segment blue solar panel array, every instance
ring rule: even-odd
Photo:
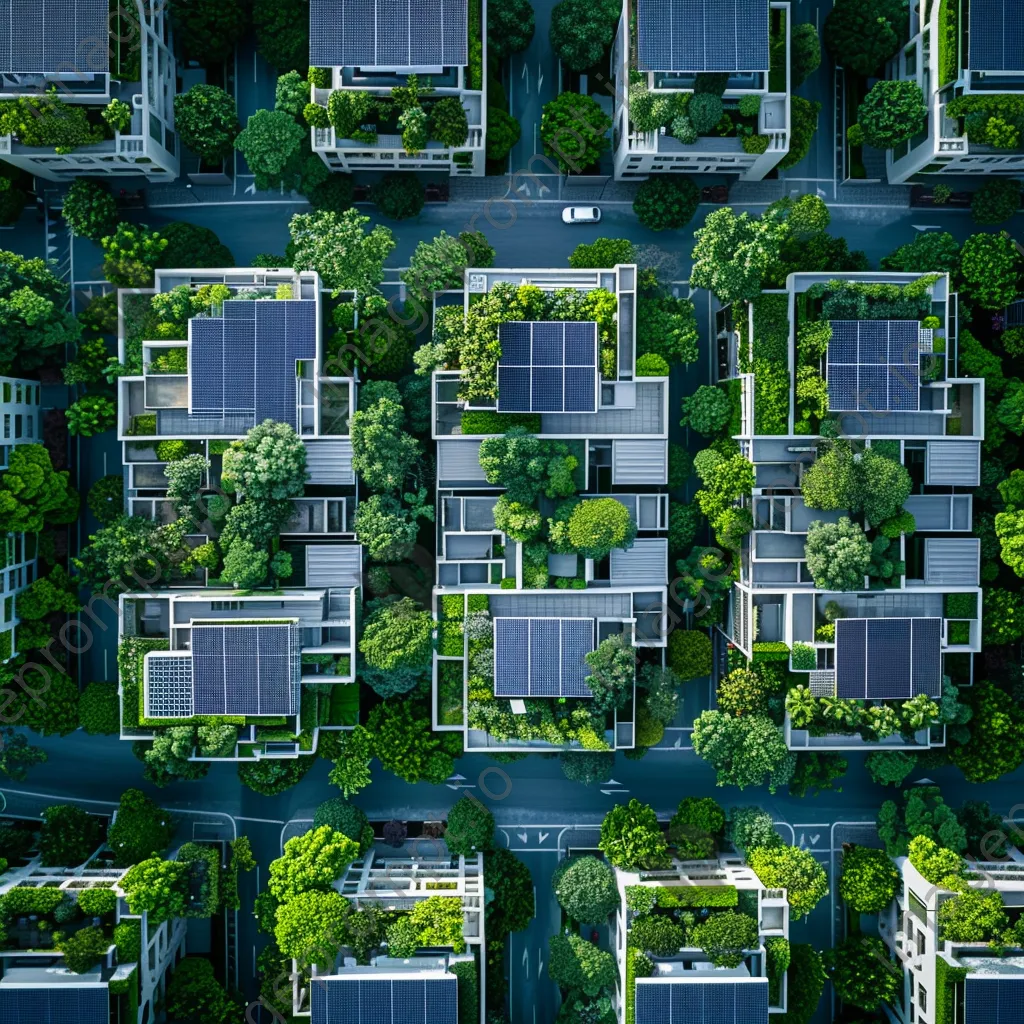
[[[694,73],[709,72],[767,72],[769,68],[769,5],[763,0],[638,0],[637,11],[638,43],[638,66],[641,71]]]
[[[721,980],[710,981],[641,979],[635,986],[635,1024],[768,1024],[768,987],[766,978],[741,981]]]
[[[193,626],[191,633],[191,648],[193,659],[194,715],[287,715],[295,713],[294,686],[291,664],[291,627],[287,625],[266,626]]]
[[[970,71],[1024,71],[1024,13],[1019,0],[971,0],[969,11],[969,45],[967,65]]]
[[[590,322],[507,322],[499,325],[499,341],[501,348],[498,369],[498,410],[504,412],[597,412],[597,324]]]
[[[312,0],[310,7],[310,65],[323,67],[400,68],[438,66],[443,68],[468,64],[467,0]]]
[[[88,1024],[109,1024],[110,1012],[108,991],[106,987],[88,987],[59,984],[51,987],[30,988],[0,985],[0,1024]]]
[[[109,67],[109,0],[0,0],[0,73],[28,74],[60,72],[86,74],[108,73]]]
[[[316,308],[314,302],[297,300],[224,301],[222,317],[195,318],[191,321],[190,368],[191,412],[221,416],[251,412],[256,423],[270,419],[297,427],[297,360],[313,360],[316,355]]]
[[[917,321],[880,321],[830,321],[832,333],[827,352],[827,383],[830,409],[837,412],[854,411],[917,411],[919,407],[919,356],[918,349],[919,325]]]
[[[594,619],[522,618],[500,618],[494,619],[495,637],[495,696],[510,698],[551,697],[591,697],[591,691],[586,682],[591,670],[583,658],[595,648]]]
[[[853,699],[908,699],[921,693],[937,698],[941,691],[941,620],[937,618],[845,618],[836,621],[836,683],[838,696]]]
[[[964,1016],[963,1024],[1024,1024],[1024,976],[1008,977],[982,976],[971,974],[965,980]]]
[[[311,984],[311,1024],[457,1024],[457,979],[455,975],[417,979],[414,975],[403,979],[350,978],[334,977],[313,980]]]

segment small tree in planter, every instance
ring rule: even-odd
[[[408,832],[407,826],[404,822],[393,819],[388,821],[384,824],[382,833],[384,842],[388,845],[394,848],[400,848],[406,840]]]

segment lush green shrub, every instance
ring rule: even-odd
[[[706,920],[695,925],[691,932],[690,941],[699,946],[716,967],[737,968],[744,962],[744,950],[758,948],[758,922],[750,915],[729,910],[711,916]]]
[[[902,983],[903,970],[891,961],[889,952],[882,940],[874,936],[853,935],[840,945],[825,952],[825,961],[828,966],[836,993],[845,1003],[864,1010],[873,1011],[894,1000]]]
[[[998,224],[1011,217],[1020,210],[1021,184],[1017,179],[996,177],[984,182],[971,198],[971,213],[975,223],[982,225]]]
[[[214,165],[232,153],[234,141],[240,130],[235,99],[220,86],[199,83],[193,86],[186,92],[174,97],[175,127],[180,134],[182,142],[207,164]]]
[[[469,856],[474,853],[489,850],[493,845],[493,837],[495,825],[494,818],[490,811],[475,797],[466,796],[460,799],[448,812],[444,838],[449,851],[454,856],[464,855]]]
[[[563,773],[567,779],[587,785],[598,783],[611,778],[611,771],[614,766],[614,753],[610,752],[571,750],[561,753],[560,760]]]
[[[634,920],[628,934],[628,943],[636,949],[658,956],[672,957],[683,947],[686,941],[684,929],[669,917],[657,915],[651,915]]]
[[[112,888],[94,887],[79,891],[78,897],[78,906],[83,915],[104,917],[115,913],[118,903],[118,896]]]
[[[1016,297],[1018,256],[1012,242],[1006,233],[997,234],[978,234],[970,236],[961,249],[960,272],[962,287],[961,291],[965,298],[987,310],[998,310],[1010,303]]]
[[[836,63],[865,77],[873,77],[895,52],[906,35],[905,12],[898,0],[840,0],[833,7],[826,18],[823,31],[825,46]]]
[[[563,92],[543,106],[540,129],[540,136],[546,155],[555,160],[563,172],[580,173],[598,162],[610,144],[607,134],[612,121],[592,97],[570,92]],[[553,33],[559,9],[571,4],[577,4],[580,0],[561,0],[552,16]],[[595,5],[588,4],[592,10]]]
[[[118,213],[116,201],[107,187],[84,178],[76,178],[71,184],[63,199],[62,214],[67,224],[75,234],[97,243],[104,237],[113,233],[118,220]]]
[[[682,424],[689,426],[698,433],[707,436],[713,436],[721,432],[728,422],[731,410],[728,395],[721,389],[712,385],[700,385],[693,394],[684,397],[682,404]]]
[[[619,900],[614,871],[605,861],[593,856],[564,858],[557,867],[552,880],[552,887],[560,905],[573,920],[583,924],[600,924],[618,907]]]
[[[423,186],[412,172],[396,172],[387,175],[381,182],[373,186],[371,197],[382,215],[397,220],[407,219],[418,215],[426,201]]]
[[[667,648],[668,664],[680,679],[687,680],[709,675],[712,667],[712,644],[709,636],[701,630],[687,630],[676,628],[669,637]]]
[[[879,913],[889,905],[894,897],[899,884],[899,875],[892,861],[884,851],[856,845],[846,845],[843,852],[842,872],[839,882],[839,895],[855,913]]]
[[[541,419],[539,414],[500,413],[489,410],[468,410],[461,413],[461,429],[463,435],[486,434],[504,434],[510,427],[521,426],[533,435],[541,432]]]
[[[815,649],[805,644],[799,643],[795,643],[792,650],[791,665],[794,670],[814,670],[817,666],[817,655]]]
[[[760,663],[777,661],[782,662],[788,661],[790,656],[790,650],[788,645],[781,641],[765,641],[763,642],[755,642],[752,646],[752,663],[756,665]]]
[[[64,965],[74,974],[84,974],[99,964],[111,943],[100,927],[85,927],[57,941],[55,932],[55,943],[64,956]]]
[[[692,179],[684,177],[655,175],[640,184],[633,203],[633,209],[641,224],[654,231],[679,229],[689,223],[696,212],[700,199],[700,190]],[[692,100],[689,107],[695,106]]]
[[[927,116],[923,93],[915,81],[881,80],[876,82],[860,105],[858,112],[858,122],[865,140],[869,145],[882,149],[890,148],[914,136],[921,128]]]
[[[43,825],[40,831],[38,844],[44,865],[72,868],[84,862],[99,846],[103,838],[102,820],[73,805],[61,804],[48,807],[43,813]]]
[[[654,377],[669,376],[669,365],[661,356],[655,353],[646,353],[637,357],[636,364],[636,377]]]
[[[794,915],[800,917],[809,914],[828,893],[828,880],[824,869],[814,858],[810,851],[794,847],[780,846],[775,848],[761,847],[746,851],[748,863],[765,887],[787,889],[787,900]]]

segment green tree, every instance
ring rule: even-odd
[[[871,562],[871,547],[861,527],[844,515],[835,523],[816,521],[809,524],[806,545],[807,567],[818,587],[827,590],[858,590],[864,588],[864,579]]]
[[[264,796],[275,796],[283,792],[300,781],[313,766],[315,759],[311,757],[299,757],[294,759],[284,760],[265,759],[261,761],[240,763],[238,767],[238,776],[241,782],[251,790]]]
[[[372,755],[372,739],[364,727],[357,725],[351,733],[341,733],[338,738],[338,754],[333,768],[329,774],[328,781],[339,788],[346,799],[356,794],[370,784],[371,778],[369,766]]]
[[[306,478],[306,447],[289,424],[266,420],[250,429],[243,440],[233,441],[223,456],[223,477],[229,479],[238,491],[254,501],[278,500],[302,495]]]
[[[731,810],[726,830],[726,838],[742,856],[747,857],[754,848],[773,848],[783,846],[783,841],[776,829],[770,813],[758,807],[738,807]]]
[[[788,751],[785,741],[771,719],[761,715],[737,717],[718,711],[705,711],[695,720],[693,736],[694,751],[701,757],[710,762],[717,772],[717,785],[735,785],[742,789],[749,785],[764,785],[766,780],[771,792],[781,785],[787,784],[795,766],[795,756]]]
[[[358,503],[354,523],[354,527],[360,543],[364,545],[370,558],[375,562],[398,563],[409,558],[415,545],[418,532],[416,520],[408,509],[404,508],[396,498],[387,494],[373,494]]]
[[[454,96],[440,98],[433,106],[430,113],[430,136],[445,145],[452,148],[464,145],[469,133],[469,125],[466,111],[460,99]]]
[[[131,913],[139,914],[146,910],[153,925],[172,918],[185,916],[188,906],[188,882],[189,868],[187,864],[153,857],[138,862],[125,874],[120,883]]]
[[[694,232],[693,267],[690,278],[691,287],[708,289],[713,292],[723,304],[742,299],[753,299],[759,295],[765,275],[778,260],[782,244],[788,233],[785,223],[777,217],[752,218],[747,212],[737,216],[730,207],[724,207],[709,214],[701,228]]]
[[[865,765],[873,781],[880,785],[891,785],[899,787],[907,776],[916,769],[917,761],[916,755],[897,750],[895,751],[874,751],[866,757]]]
[[[932,838],[924,835],[917,835],[910,840],[908,851],[910,862],[929,883],[953,890],[965,889],[965,865],[959,854],[952,850],[938,845]]]
[[[174,834],[176,823],[172,816],[158,807],[138,789],[129,789],[122,794],[115,819],[108,829],[107,842],[114,855],[114,864],[118,867],[127,867],[140,861],[160,854],[165,851]]]
[[[391,230],[378,224],[368,233],[364,230],[370,219],[354,210],[347,210],[341,214],[325,211],[312,214],[295,214],[289,225],[292,240],[288,247],[291,265],[297,270],[310,269],[318,271],[327,286],[338,289],[354,289],[364,295],[376,293],[384,275],[383,264],[395,245]]]
[[[1012,241],[1005,231],[998,234],[976,234],[969,237],[962,246],[960,264],[961,296],[987,310],[1000,310],[1014,300],[1017,291],[1018,257]]]
[[[677,629],[670,634],[668,642],[668,662],[673,672],[683,681],[710,675],[712,664],[712,648],[711,641],[707,634],[698,630]]]
[[[816,28],[811,22],[804,22],[792,26],[790,40],[790,68],[791,84],[794,88],[800,85],[819,67],[821,60],[821,46]]]
[[[234,266],[236,262],[229,249],[221,243],[216,234],[210,228],[177,220],[161,227],[161,237],[168,243],[160,255],[157,266],[161,268],[221,268]]]
[[[872,936],[854,935],[833,949],[825,951],[824,958],[837,995],[844,1002],[864,1010],[873,1011],[895,1000],[902,983],[903,971],[891,961],[889,952],[881,939]]]
[[[481,232],[462,232],[457,238],[442,231],[434,240],[419,242],[410,260],[409,268],[401,273],[402,279],[407,285],[411,294],[422,302],[429,302],[436,291],[462,287],[466,267],[489,267],[493,265],[495,252]]]
[[[373,830],[364,811],[341,797],[334,797],[323,802],[316,809],[313,822],[313,829],[327,826],[359,844],[361,854],[367,852],[373,843]]]
[[[945,803],[937,786],[919,786],[904,792],[904,805],[902,809],[892,800],[885,801],[880,808],[877,821],[878,833],[889,855],[895,857],[906,855],[910,839],[916,836],[925,836],[958,853],[966,847],[966,833],[956,818],[954,811]]]
[[[25,692],[22,715],[14,714],[15,703],[9,721],[14,721],[44,736],[56,735],[65,736],[79,727],[78,708],[79,694],[77,684],[66,674],[41,665],[35,665],[38,671],[32,673],[32,693]],[[7,664],[6,671],[14,674],[26,661],[23,656]]]
[[[227,548],[224,554],[222,573],[222,577],[239,590],[251,590],[263,583],[267,575],[269,563],[269,557],[266,551],[255,548],[251,542],[242,538],[235,538]]]
[[[599,560],[606,557],[613,548],[630,548],[636,535],[636,526],[626,506],[611,497],[581,500],[573,510],[569,519],[568,530],[569,543],[584,557]]]
[[[181,1024],[232,1024],[237,1019],[240,1009],[236,1001],[228,996],[223,987],[216,979],[211,961],[201,956],[188,956],[181,960],[174,969],[167,986],[166,1007],[170,1017]]]
[[[669,824],[668,841],[675,847],[677,857],[682,860],[700,860],[714,857],[718,838],[725,828],[725,815],[720,806],[711,798],[686,797],[681,801]]]
[[[676,176],[652,176],[640,184],[633,202],[633,210],[642,225],[654,231],[681,229],[692,220],[700,200],[700,191],[693,179]]]
[[[817,127],[821,104],[818,100],[811,101],[801,96],[793,95],[791,99],[790,132],[790,146],[788,154],[783,157],[778,166],[783,170],[793,168],[807,156]]]
[[[855,913],[879,913],[892,902],[899,884],[899,875],[892,861],[884,851],[856,845],[843,846],[842,872],[839,882],[839,895]]]
[[[118,287],[148,287],[153,282],[153,269],[157,266],[163,251],[168,243],[159,232],[150,230],[147,225],[120,222],[113,233],[103,238],[101,244],[105,254],[102,273],[110,283]]]
[[[693,303],[687,299],[664,295],[639,297],[637,309],[637,351],[641,357],[646,354],[658,354],[670,364],[676,361],[691,363],[697,361],[699,339]]]
[[[838,0],[826,18],[823,32],[825,46],[836,63],[865,77],[872,77],[897,50],[906,33],[905,12],[898,0]]]
[[[278,77],[275,88],[275,110],[284,111],[297,120],[301,119],[305,108],[309,100],[310,88],[307,78],[296,70],[290,70]]]
[[[692,394],[685,397],[682,402],[682,415],[681,425],[689,426],[698,433],[707,436],[716,436],[728,425],[731,413],[730,401],[724,390],[712,385],[700,385]]]
[[[299,894],[311,890],[328,891],[348,866],[359,854],[359,843],[326,825],[289,839],[285,844],[283,856],[271,862],[267,889],[281,903],[286,903]]]
[[[72,183],[62,202],[62,214],[65,221],[74,234],[97,243],[104,237],[113,232],[118,220],[117,204],[109,189],[98,183],[84,178],[76,178]]]
[[[552,9],[550,35],[551,44],[562,64],[573,71],[582,72],[598,63],[612,41],[620,14],[620,8],[609,0],[603,0],[596,4],[589,4],[579,0],[562,0]]]
[[[500,60],[512,54],[521,52],[527,48],[535,32],[535,16],[533,8],[529,0],[503,0],[489,8],[487,14],[488,56]]]
[[[274,935],[282,953],[297,960],[303,965],[316,963],[324,967],[332,965],[345,938],[347,922],[352,911],[347,901],[339,892],[333,891],[302,891],[277,909]]]
[[[381,214],[395,220],[407,219],[418,215],[422,209],[425,201],[424,187],[412,172],[397,172],[385,176],[381,182],[373,187],[372,198]]]
[[[34,764],[45,763],[49,756],[40,748],[31,746],[23,733],[17,732],[12,728],[0,729],[0,774],[16,781],[24,781],[27,777],[29,768]]]
[[[494,818],[490,811],[475,797],[464,796],[448,811],[444,839],[450,853],[454,856],[470,856],[477,852],[487,851],[492,848],[495,825]]]
[[[973,712],[970,729],[970,738],[966,744],[953,747],[950,753],[951,759],[970,782],[991,782],[1016,769],[1024,762],[1024,712],[1013,698],[989,682],[981,682],[967,692],[967,702]],[[986,607],[986,615],[998,614]],[[991,594],[986,594],[987,603]]]
[[[552,935],[549,939],[548,973],[550,978],[565,990],[582,992],[585,996],[596,997],[612,989],[615,985],[618,974],[613,954],[599,948],[578,935]]]
[[[280,186],[293,187],[295,169],[301,146],[308,133],[285,111],[260,109],[248,117],[246,127],[234,138],[234,148],[241,152],[255,178],[255,187],[261,191],[268,191]],[[311,217],[316,215],[296,214],[296,217]]]
[[[58,564],[45,576],[40,576],[25,590],[17,595],[17,607],[18,617],[24,621],[38,621],[56,612],[70,614],[79,610],[81,605],[77,597],[77,587],[75,581],[70,578],[63,566]]]
[[[116,406],[109,398],[96,395],[85,395],[70,405],[66,412],[68,432],[73,436],[91,437],[112,428],[116,421]]]
[[[74,805],[58,804],[47,807],[43,812],[43,824],[38,836],[38,846],[43,865],[70,868],[83,864],[88,857],[96,852],[104,838],[101,820]]]
[[[788,902],[794,915],[800,917],[809,914],[828,893],[828,882],[825,870],[808,850],[787,846],[780,846],[775,848],[761,847],[746,851],[748,864],[758,877],[763,885],[769,888],[786,888]]]
[[[667,866],[670,860],[667,850],[667,844],[653,808],[633,798],[627,805],[617,805],[607,813],[602,823],[599,847],[612,865],[627,870],[634,870],[638,868],[651,869]]]
[[[579,243],[569,257],[569,266],[576,269],[588,269],[611,268],[618,264],[627,264],[635,261],[635,251],[633,243],[627,239],[616,239],[598,238],[592,243]]]
[[[858,111],[858,122],[866,143],[876,148],[883,149],[891,148],[912,137],[919,132],[927,116],[923,92],[915,82],[895,80],[880,80],[873,85],[860,105]]]
[[[493,891],[493,898],[486,903],[486,931],[493,937],[499,937],[511,932],[525,929],[534,915],[534,898],[532,877],[528,866],[504,847],[487,851],[484,858],[484,877],[486,889]]]
[[[486,117],[486,160],[494,162],[504,162],[515,145],[519,141],[521,134],[521,127],[518,121],[505,110],[491,105],[487,110]]]
[[[561,170],[566,173],[580,173],[598,162],[610,144],[607,134],[612,122],[593,98],[570,92],[562,92],[553,100],[544,105],[541,118],[540,135],[545,154],[555,160]],[[559,10],[568,4],[585,7],[587,11],[601,10],[593,4],[581,4],[579,0],[561,0],[552,13],[552,33],[559,15]],[[560,52],[563,62],[572,67],[570,63]],[[579,23],[572,27],[578,31]]]
[[[385,698],[409,691],[429,672],[433,646],[432,635],[433,621],[429,613],[421,608],[412,598],[406,597],[399,600],[386,601],[373,610],[366,620],[359,643],[359,649],[369,670],[365,675],[366,680]]]
[[[409,701],[386,702],[372,709],[367,724],[367,730],[373,738],[374,752],[384,768],[411,784],[423,780],[439,784],[451,775],[454,769],[453,759],[447,748],[443,735],[432,733],[429,714],[423,709],[411,705]]]
[[[174,99],[175,125],[183,144],[199,156],[205,164],[216,165],[233,152],[235,139],[240,130],[235,99],[223,89],[216,85],[199,83],[192,86],[187,92],[178,94]]]
[[[595,710],[601,713],[624,707],[632,695],[635,676],[636,652],[626,634],[616,633],[601,642],[595,650],[585,655],[584,659],[591,671],[586,680],[591,693]]]
[[[110,944],[109,938],[105,936],[102,928],[89,926],[81,929],[71,934],[61,937],[57,946],[64,955],[64,967],[76,974],[83,974],[89,972],[100,963]],[[55,939],[61,933],[55,933]]]
[[[938,921],[941,939],[948,942],[996,942],[1009,924],[1001,892],[996,890],[967,889],[951,899],[946,900],[939,906]]]
[[[558,864],[552,879],[552,887],[560,905],[573,920],[581,924],[601,924],[618,908],[620,902],[613,869],[604,861],[594,856],[578,856],[564,859]]]
[[[169,0],[170,15],[176,39],[183,45],[189,56],[205,65],[222,63],[233,56],[235,48],[245,31],[247,23],[246,7],[237,0]]]
[[[759,946],[757,921],[747,914],[729,910],[714,915],[694,926],[691,932],[691,941],[700,947],[715,967],[738,968],[744,961],[744,950],[755,949]]]
[[[614,765],[614,752],[595,752],[579,750],[569,750],[560,754],[560,760],[563,773],[568,780],[588,785],[598,783],[611,777],[611,770]]]
[[[975,223],[981,225],[997,224],[1009,219],[1020,210],[1021,184],[1017,179],[1007,178],[994,178],[985,182],[971,195],[971,214]]]
[[[120,708],[116,682],[90,682],[82,693],[79,702],[79,713],[81,724],[85,732],[91,735],[110,735],[119,733],[120,723]]]
[[[881,268],[916,273],[925,273],[946,271],[954,274],[958,271],[960,246],[956,239],[948,232],[918,232],[912,241],[901,246],[882,259]]]
[[[0,334],[0,361],[13,364],[20,369],[38,368],[47,357],[48,350],[77,341],[81,335],[81,324],[66,308],[70,295],[68,285],[54,275],[50,265],[41,258],[28,259],[14,252],[0,250],[0,318],[5,328]]]
[[[1014,510],[998,513],[995,517],[995,529],[1001,545],[1001,557],[1004,563],[1018,576],[1024,576],[1024,510]]]

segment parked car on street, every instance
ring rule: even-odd
[[[563,209],[562,214],[562,219],[565,224],[592,223],[598,223],[601,219],[601,210],[596,207],[568,207]]]

